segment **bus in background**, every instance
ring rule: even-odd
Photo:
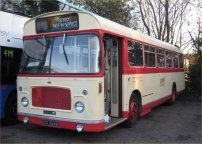
[[[16,123],[17,118],[16,116],[17,106],[16,99],[17,101],[16,82],[16,74],[17,74],[21,59],[22,50],[23,44],[22,38],[23,34],[23,28],[24,24],[28,19],[29,18],[25,17],[5,12],[1,11],[0,12],[0,22],[1,20],[0,27],[0,52],[1,72],[1,76],[0,87],[1,85],[0,94],[0,101],[1,105],[0,112],[0,118],[4,120],[2,121],[6,124],[12,124]]]
[[[139,116],[143,116],[150,112],[152,108],[166,102],[173,104],[179,94],[183,92],[185,88],[183,62],[182,52],[177,47],[153,38],[94,14],[88,12],[70,11],[65,12],[53,12],[40,15],[31,19],[25,23],[24,32],[24,55],[19,73],[17,77],[18,105],[17,114],[20,121],[49,127],[71,129],[79,132],[83,131],[88,132],[98,132],[107,130],[121,123],[125,123],[126,126],[131,127],[136,121]]]

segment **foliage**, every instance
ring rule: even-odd
[[[94,13],[111,20],[123,25],[130,27],[131,25],[130,21],[131,19],[131,10],[134,8],[132,7],[134,6],[130,5],[129,0],[93,0],[83,0],[81,1],[77,1],[73,3],[77,5],[78,5],[89,11]],[[72,0],[67,0],[70,2],[72,2]]]
[[[194,59],[195,57],[195,62],[191,65],[189,66],[188,81],[188,86],[187,84],[188,88],[192,91],[195,91],[201,95],[201,85],[202,87],[201,83],[202,73],[201,74],[202,65],[201,67],[202,61],[202,31],[200,19],[199,17],[198,27],[198,31],[196,35],[192,35],[190,31],[189,33],[192,41],[192,48],[194,53],[195,51]]]
[[[172,44],[176,44],[176,40],[179,36],[181,32],[181,28],[184,22],[185,17],[187,13],[187,8],[190,2],[190,0],[171,0],[173,1],[167,0],[134,0],[134,3],[137,3],[137,12],[141,18],[142,23],[143,25],[142,30],[146,32],[147,34],[157,38],[163,41],[164,41],[168,42]]]
[[[187,89],[190,94],[196,93],[200,95],[199,96],[201,95],[201,83],[202,77],[201,73],[202,69],[202,49],[199,48],[202,48],[202,32],[200,20],[199,18],[198,27],[198,32],[195,36],[190,33],[192,32],[189,32],[192,43],[192,47],[193,51],[195,54],[193,55],[195,60],[194,63],[189,66],[189,70],[187,74],[187,79],[186,83]]]
[[[126,1],[118,0],[109,0],[108,2],[105,0],[95,0],[97,1],[86,0],[86,5],[85,7],[89,10],[111,20],[121,24],[124,25],[129,26],[129,23],[131,16],[130,12],[131,10],[129,6]]]
[[[126,26],[133,27],[134,29],[135,25],[131,26],[131,10],[133,9],[133,5],[130,4],[129,0],[79,0],[81,1],[75,0],[67,0],[67,1],[75,4],[78,5],[83,8],[99,15]],[[21,1],[13,0],[2,0],[1,5],[1,9],[19,14],[32,17],[38,15],[42,13],[53,11],[56,11],[61,9],[61,5],[55,0],[19,0]],[[135,20],[133,16],[133,18],[133,23]]]
[[[186,88],[189,93],[193,95],[194,93],[200,96],[201,90],[201,64],[199,63],[195,64],[194,64],[189,67],[189,73],[187,73],[187,75]]]
[[[47,12],[60,10],[60,7],[59,2],[55,1],[41,0],[20,0],[22,1],[14,0],[2,0],[1,3],[1,9],[5,11],[14,13],[25,16],[31,17]]]

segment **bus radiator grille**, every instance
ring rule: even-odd
[[[56,109],[71,110],[71,93],[70,89],[66,88],[54,87],[33,87],[32,90],[32,105],[36,107],[51,108]]]

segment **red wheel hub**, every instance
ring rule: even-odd
[[[176,98],[176,91],[173,91],[172,96],[172,101],[175,102]]]
[[[138,115],[138,105],[136,101],[134,100],[130,102],[129,116],[129,118],[133,121],[135,121],[137,119]]]

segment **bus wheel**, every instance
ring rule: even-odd
[[[177,95],[176,88],[176,86],[173,86],[172,91],[172,95],[170,101],[168,102],[171,106],[172,105],[175,103]]]
[[[3,120],[3,123],[6,125],[12,125],[17,123],[18,122],[17,119],[17,99],[16,92],[12,94],[7,98],[7,100],[5,106],[5,112]]]
[[[136,122],[139,116],[139,104],[138,97],[135,95],[137,94],[133,94],[130,99],[129,106],[129,116],[127,120],[125,121],[124,126],[128,127],[132,127]]]

